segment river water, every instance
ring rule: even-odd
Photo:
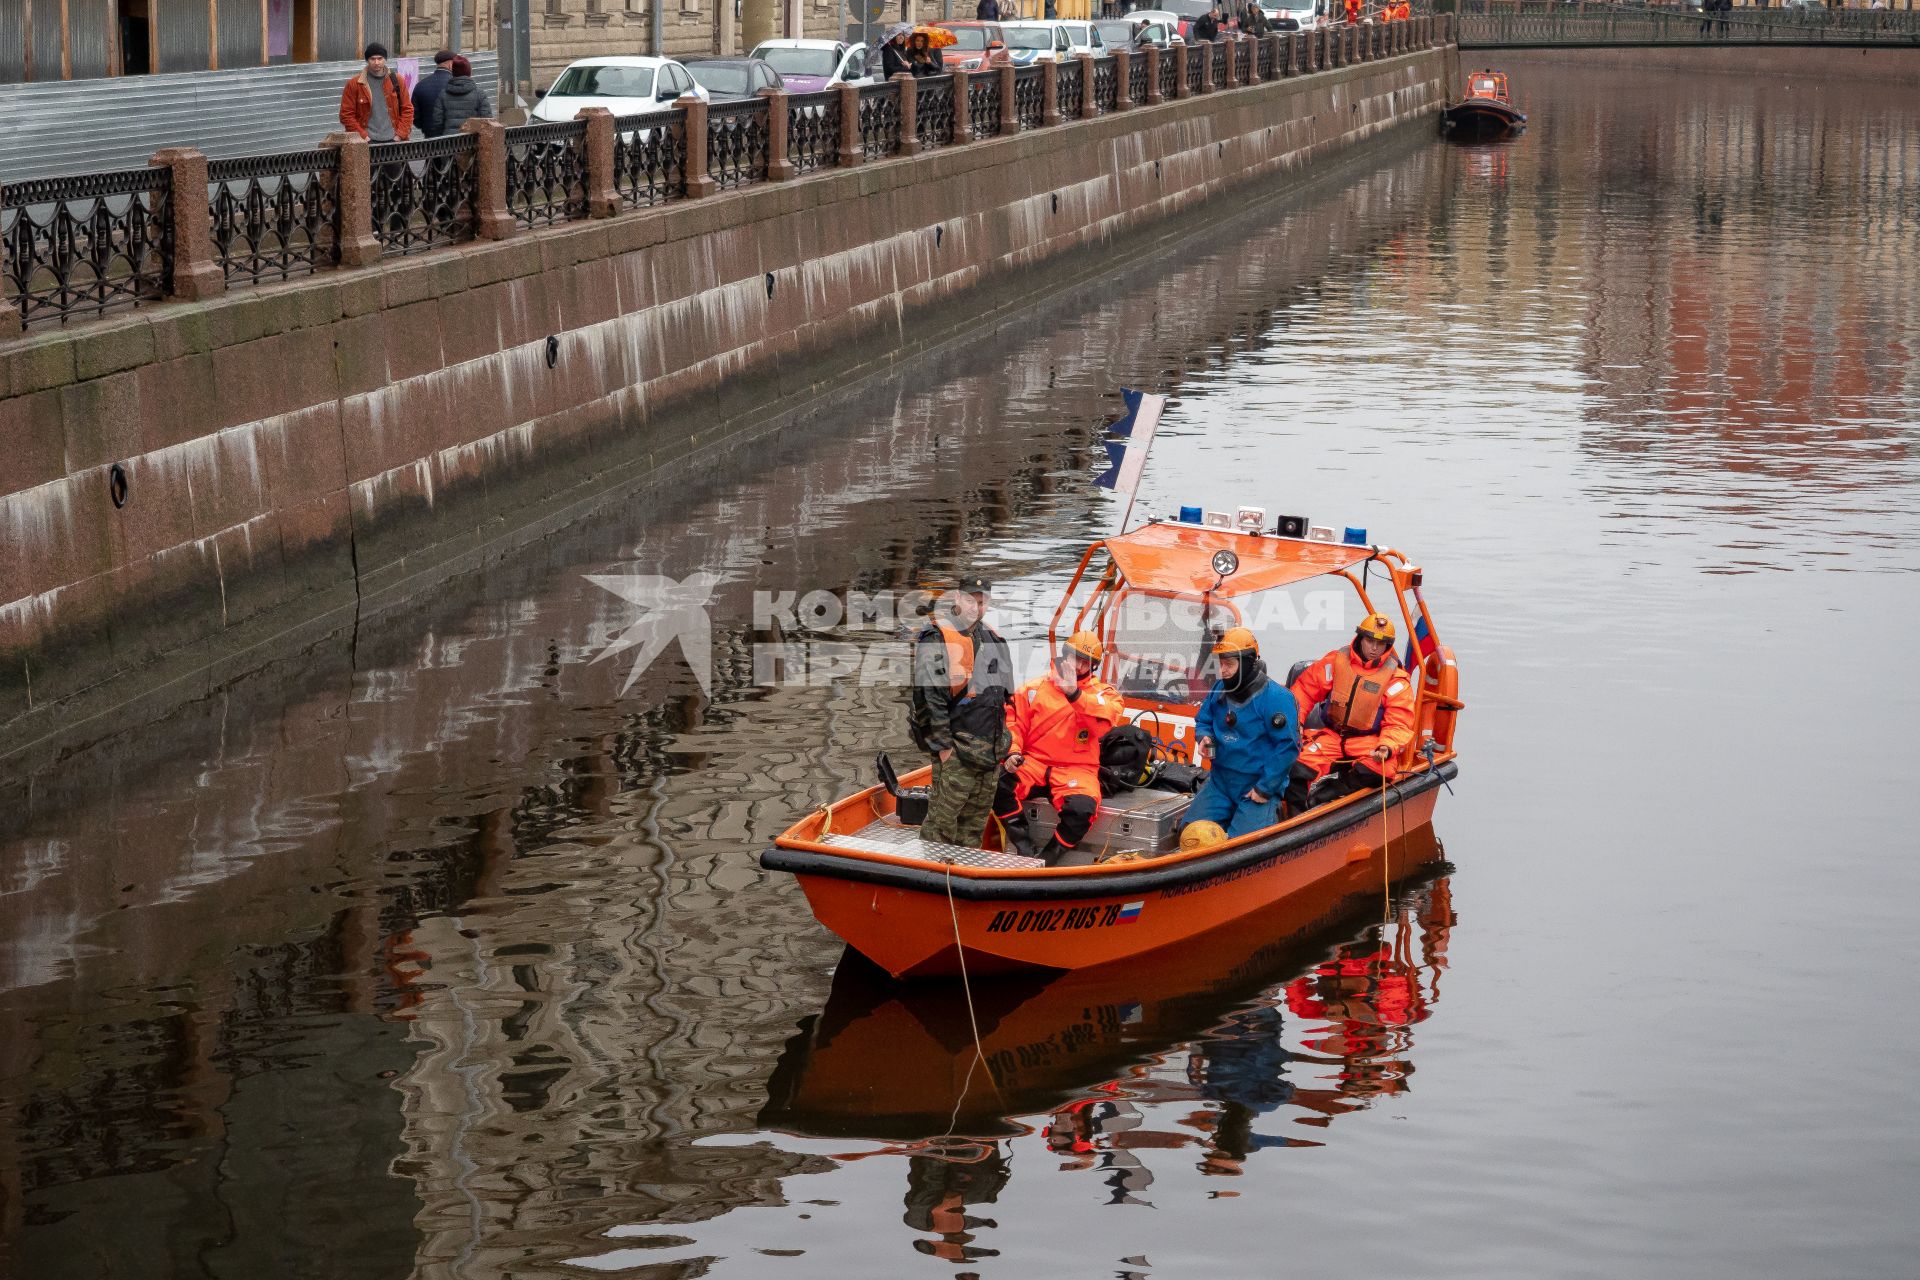
[[[1899,776],[1920,704],[1900,640],[1915,624],[1920,513],[1920,92],[1905,86],[1596,73],[1509,58],[1532,128],[1511,146],[1408,146],[1362,177],[1250,206],[1245,216],[859,395],[667,496],[635,497],[391,621],[5,794],[0,887],[0,1273],[25,1277],[560,1276],[1913,1276],[1920,1134],[1910,1102],[1920,1020],[1909,958],[1920,872]],[[1263,505],[1369,531],[1415,555],[1463,673],[1462,774],[1392,901],[1343,881],[1138,971],[976,991],[984,1067],[956,995],[891,991],[814,924],[793,884],[757,869],[757,850],[793,817],[867,779],[876,745],[908,757],[896,689],[830,674],[900,647],[887,633],[829,624],[806,636],[816,682],[756,670],[755,592],[907,592],[967,568],[1002,582],[1005,630],[1028,643],[1046,627],[1032,611],[1121,510],[1092,480],[1119,384],[1173,391],[1140,507]],[[671,652],[623,691],[628,661],[591,661],[634,612],[586,575],[713,574],[711,697]]]

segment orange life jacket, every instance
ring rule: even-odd
[[[1358,23],[1363,5],[1363,0],[1345,0],[1345,15],[1348,23]]]
[[[1343,735],[1374,733],[1378,731],[1384,719],[1385,691],[1392,675],[1398,670],[1398,660],[1390,650],[1384,657],[1379,666],[1371,669],[1362,667],[1354,661],[1352,646],[1347,646],[1338,651],[1332,658],[1333,674],[1327,697],[1325,716],[1328,727]]]
[[[971,682],[974,662],[974,648],[967,636],[947,623],[936,619],[935,624],[940,630],[946,647],[950,695],[959,697],[965,694]]]

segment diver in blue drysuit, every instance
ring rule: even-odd
[[[1279,803],[1300,748],[1298,709],[1291,691],[1267,674],[1250,631],[1235,626],[1222,637],[1213,650],[1220,664],[1220,677],[1195,716],[1196,741],[1211,756],[1210,771],[1186,813],[1185,823],[1215,821],[1233,838],[1277,823]]]

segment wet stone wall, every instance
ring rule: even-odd
[[[1101,273],[1192,220],[1211,196],[1297,176],[1390,131],[1431,128],[1458,62],[1443,49],[1120,112],[1099,119],[748,190],[195,303],[172,304],[0,347],[0,769],[141,721],[406,598],[428,581],[470,568],[565,522],[610,485],[696,466],[716,450],[740,448],[822,391],[886,371],[902,357],[960,337],[1050,287]]]

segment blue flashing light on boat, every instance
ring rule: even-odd
[[[1203,509],[1196,506],[1182,506],[1178,517],[1179,522],[1198,525],[1203,523]]]
[[[1363,528],[1346,527],[1344,531],[1344,541],[1346,545],[1361,546],[1368,545],[1367,530]]]

